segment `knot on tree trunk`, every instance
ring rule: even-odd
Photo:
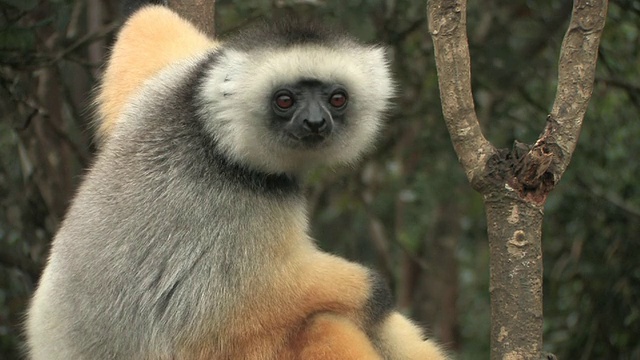
[[[544,204],[549,194],[557,182],[554,173],[555,164],[561,153],[560,147],[555,144],[546,142],[544,134],[533,146],[515,141],[512,149],[499,149],[489,161],[487,167],[489,178],[497,185],[501,187],[507,185],[524,201],[540,206]]]

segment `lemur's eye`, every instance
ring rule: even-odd
[[[338,91],[331,95],[330,99],[329,100],[330,105],[334,107],[335,108],[341,108],[345,106],[347,102],[347,98],[346,93],[342,92],[343,91]]]
[[[275,100],[274,99],[275,104],[279,109],[286,110],[292,107],[294,103],[293,97],[287,92],[283,93],[281,93],[276,95]]]

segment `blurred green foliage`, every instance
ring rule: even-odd
[[[460,359],[488,359],[489,341],[488,251],[482,198],[471,190],[453,152],[442,118],[431,41],[427,30],[425,1],[317,0],[237,1],[222,0],[217,3],[216,25],[221,36],[260,17],[313,16],[368,41],[387,44],[400,92],[376,150],[354,169],[323,169],[309,175],[310,214],[313,234],[323,248],[376,267],[390,280],[401,309],[428,326],[433,334],[451,347]],[[612,0],[600,52],[594,93],[572,163],[547,203],[543,236],[545,271],[545,348],[562,359],[640,359],[640,161],[634,156],[640,152],[640,0]],[[116,21],[116,1],[99,0],[0,1],[0,309],[0,359],[18,358],[20,320],[46,256],[47,246],[63,216],[64,206],[56,206],[52,198],[66,205],[91,155],[88,98],[101,64],[91,47],[97,40],[103,55],[114,34],[108,27]],[[477,112],[486,136],[498,147],[510,147],[515,139],[532,144],[542,130],[555,95],[558,53],[571,11],[571,2],[564,0],[538,1],[489,0],[469,2],[468,26],[472,63],[472,79]],[[54,75],[55,102],[42,95],[43,72]],[[50,163],[63,164],[65,177],[58,179]],[[99,24],[89,9],[100,8]],[[49,136],[61,141],[51,144],[44,141]]]

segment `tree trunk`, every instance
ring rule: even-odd
[[[499,193],[486,195],[484,201],[487,214],[487,227],[490,251],[490,274],[491,320],[491,348],[492,358],[509,359],[531,359],[542,352],[542,332],[543,320],[542,297],[542,264],[541,231],[543,214],[542,207]]]
[[[183,17],[188,20],[204,33],[211,38],[215,37],[215,0],[168,0],[168,5],[179,14]]]

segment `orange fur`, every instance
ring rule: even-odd
[[[363,331],[345,318],[331,313],[323,313],[312,317],[304,330],[300,332],[299,336],[294,343],[293,348],[295,352],[295,358],[302,360],[357,360],[368,359],[372,360],[381,359],[368,338]]]
[[[125,104],[141,88],[145,81],[152,77],[165,67],[175,62],[204,52],[217,46],[216,42],[208,38],[191,24],[165,7],[159,6],[148,6],[135,13],[125,24],[119,34],[103,77],[103,85],[99,90],[97,98],[98,112],[100,122],[98,130],[98,138],[106,138],[113,130]]]
[[[298,359],[291,344],[312,316],[320,312],[328,312],[341,315],[341,321],[331,327],[336,328],[339,324],[348,323],[348,328],[338,332],[342,334],[359,333],[356,337],[367,338],[361,329],[363,315],[362,310],[370,293],[368,269],[338,257],[321,252],[310,246],[301,249],[287,257],[292,258],[289,263],[273,264],[280,268],[273,273],[271,280],[263,284],[257,284],[254,292],[256,301],[240,307],[233,318],[251,320],[246,322],[239,320],[227,326],[224,330],[224,336],[232,340],[222,352],[224,356],[220,357],[220,349],[212,348],[212,343],[205,334],[200,334],[197,339],[186,339],[183,359],[212,359],[217,357],[232,359]],[[304,336],[304,344],[312,342],[313,335],[322,333],[312,330]],[[321,341],[323,349],[329,346],[330,337],[323,335]],[[290,242],[299,241],[302,234],[291,232]],[[356,342],[350,349],[357,352]],[[347,337],[340,342],[350,342]],[[367,347],[373,346],[367,341]]]

